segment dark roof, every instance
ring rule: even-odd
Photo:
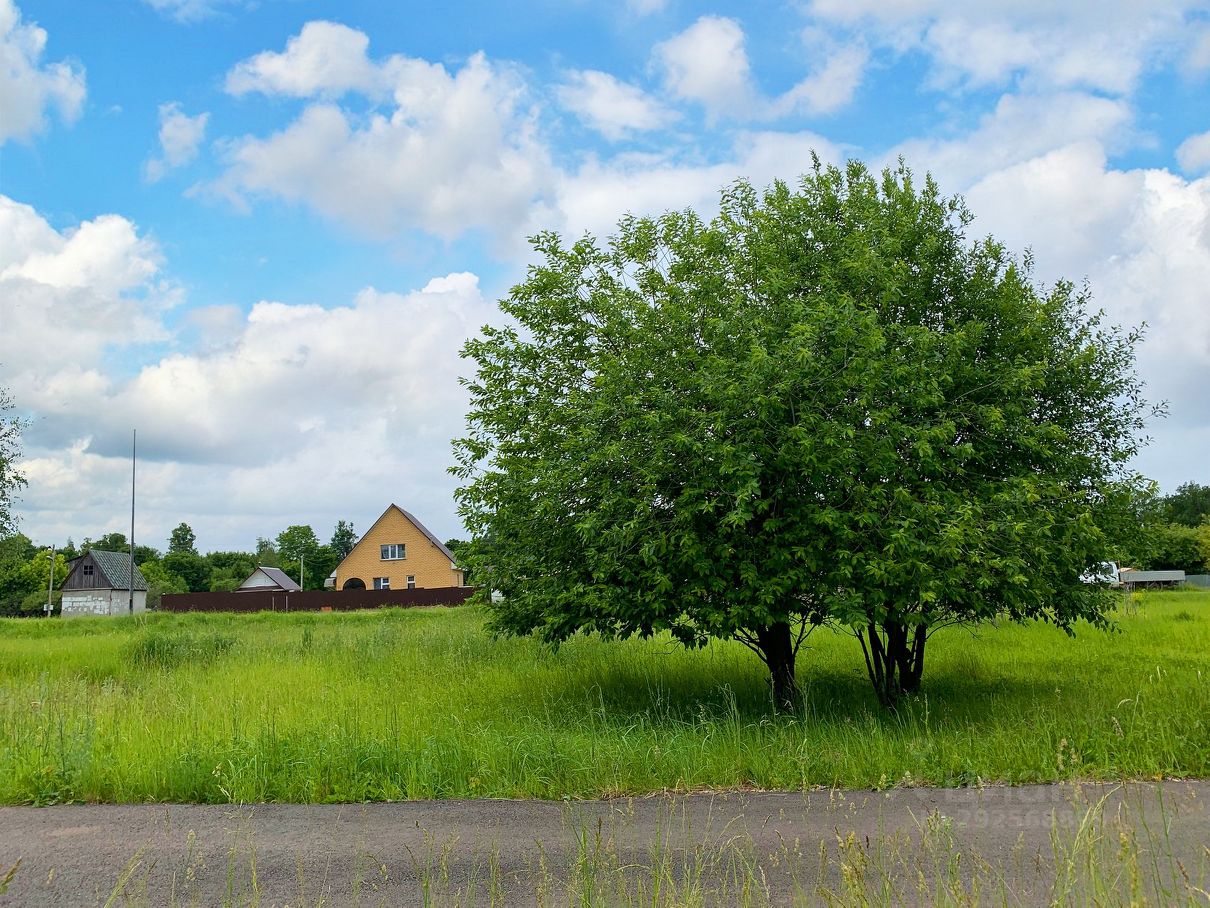
[[[301,591],[301,587],[292,578],[279,568],[267,566],[258,566],[254,572],[244,582],[259,572],[264,574],[277,584],[280,588],[286,591]]]
[[[456,561],[455,557],[444,544],[413,515],[405,509],[399,508],[397,505],[391,504],[403,513],[405,517],[423,533],[433,545],[437,547],[452,563]]]
[[[360,546],[392,509],[400,512],[409,521],[437,548],[449,559],[452,564],[456,564],[455,556],[421,521],[408,511],[392,503],[361,537],[353,548]],[[340,561],[340,565],[351,556],[352,552]]]
[[[116,589],[130,589],[129,574],[130,558],[129,553],[119,553],[90,549],[83,557],[91,556],[103,573],[111,588]],[[147,590],[147,583],[136,563],[134,567],[134,590]]]

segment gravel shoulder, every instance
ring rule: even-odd
[[[376,905],[381,904],[567,904],[570,897],[605,904],[651,902],[654,889],[694,903],[729,904],[748,891],[753,904],[809,903],[896,890],[903,901],[933,903],[942,892],[976,889],[998,903],[1030,904],[1051,897],[1063,887],[1142,886],[1145,892],[1193,897],[1207,887],[1210,781],[1164,782],[874,791],[726,792],[569,802],[479,800],[330,805],[83,805],[0,808],[0,874],[1,906],[140,904]]]

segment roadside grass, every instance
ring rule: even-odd
[[[721,642],[691,653],[667,639],[615,642],[580,637],[553,651],[527,639],[492,640],[483,631],[483,614],[475,608],[391,610],[339,614],[153,615],[131,618],[0,621],[0,803],[127,802],[341,802],[428,798],[526,797],[560,799],[716,788],[878,787],[1210,775],[1210,591],[1123,595],[1115,633],[1082,628],[1074,639],[1040,623],[943,630],[931,641],[922,694],[891,715],[877,707],[854,639],[825,629],[812,634],[798,660],[806,704],[797,718],[773,715],[764,667],[739,644]]]
[[[222,860],[220,843],[204,843],[190,830],[185,851],[139,849],[118,873],[106,905],[255,905],[282,899],[298,906],[407,904],[449,906],[533,904],[539,906],[749,906],[798,905],[863,906],[1205,905],[1210,896],[1210,849],[1174,841],[1169,830],[1185,809],[1201,810],[1196,798],[1166,800],[1156,787],[1130,783],[1090,791],[1077,784],[1066,791],[1067,806],[1035,818],[1029,837],[1022,831],[1013,844],[987,848],[974,826],[935,810],[917,817],[906,828],[857,831],[848,822],[841,792],[833,834],[818,841],[779,834],[758,841],[749,832],[723,824],[691,821],[685,802],[668,799],[651,829],[636,837],[634,801],[623,800],[607,819],[581,817],[573,804],[564,809],[562,838],[533,841],[519,854],[502,855],[499,843],[478,847],[422,830],[422,843],[398,853],[371,843],[360,846],[349,873],[332,874],[327,864],[295,854],[296,880],[261,883],[257,838],[237,816]]]

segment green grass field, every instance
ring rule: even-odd
[[[930,643],[923,694],[894,715],[878,709],[854,639],[822,629],[811,636],[798,661],[806,708],[797,719],[771,713],[763,665],[739,644],[722,643],[691,653],[667,640],[615,642],[579,638],[552,652],[529,640],[491,640],[483,630],[483,614],[474,608],[324,614],[152,615],[140,619],[0,620],[0,804],[45,804],[70,801],[308,802],[467,797],[581,797],[698,788],[934,785],[1210,775],[1210,593],[1179,592],[1124,598],[1114,634],[1083,628],[1074,639],[1044,625],[946,629]]]

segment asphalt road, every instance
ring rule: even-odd
[[[533,801],[436,801],[349,805],[87,805],[0,809],[0,881],[0,905],[285,905],[540,904],[596,903],[736,904],[749,896],[754,904],[793,904],[894,894],[907,903],[929,903],[978,882],[981,894],[996,903],[1039,904],[1070,888],[1137,884],[1152,903],[1201,899],[1196,890],[1210,888],[1210,780],[1116,785],[989,787],[981,789],[899,789],[888,791],[733,792],[562,803]],[[1098,854],[1091,878],[1083,869]]]

